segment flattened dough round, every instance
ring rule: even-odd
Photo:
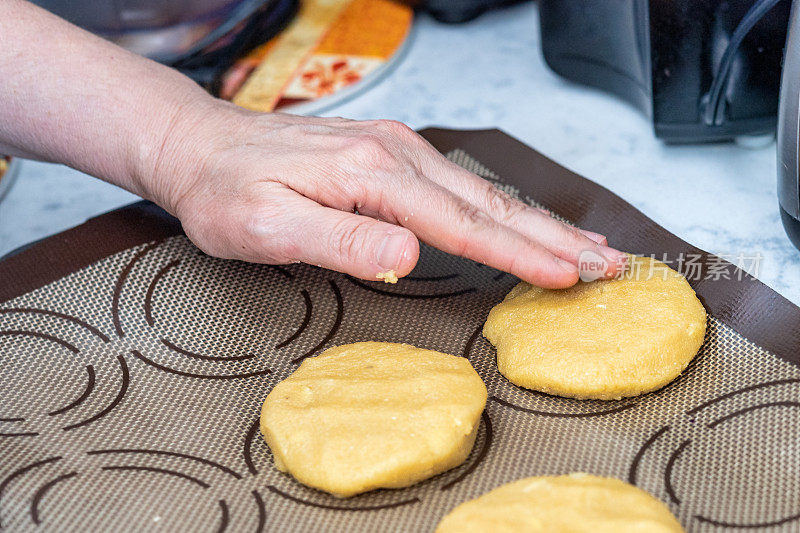
[[[500,372],[515,385],[551,394],[582,399],[615,399],[639,395],[662,387],[677,377],[686,367],[702,346],[706,325],[706,312],[685,278],[661,262],[652,259],[631,256],[630,269],[618,279],[583,282],[564,290],[546,290],[523,282],[516,286],[503,301],[492,309],[483,330],[484,335],[497,349],[497,361]]]
[[[349,497],[372,489],[406,487],[459,465],[468,457],[474,443],[480,418],[487,399],[487,389],[467,359],[404,344],[361,342],[328,349],[317,357],[306,359],[296,371],[272,390],[264,402],[260,420],[261,430],[272,452],[278,469],[289,473],[302,483],[340,497]]]
[[[442,519],[435,533],[503,532],[594,533],[683,533],[682,527],[664,504],[643,490],[616,479],[576,473],[563,476],[527,478],[501,486],[478,498],[460,505]]]

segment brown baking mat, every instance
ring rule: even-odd
[[[704,348],[687,371],[672,385],[643,397],[609,402],[561,399],[516,388],[497,373],[493,349],[479,334],[487,313],[517,281],[487,267],[424,247],[418,269],[395,286],[366,282],[305,265],[267,266],[212,259],[189,244],[176,221],[150,204],[137,204],[97,218],[0,262],[0,489],[0,524],[4,530],[181,530],[192,531],[373,530],[428,531],[454,506],[509,481],[527,476],[582,471],[629,480],[666,502],[690,531],[742,530],[797,531],[800,527],[800,310],[759,282],[730,269],[731,280],[706,278],[692,283],[711,314]],[[304,359],[332,345],[367,340],[403,342],[468,357],[487,384],[490,396],[474,450],[463,466],[407,489],[378,491],[342,501],[303,486],[277,471],[256,427],[260,406],[266,394]],[[702,253],[664,230],[613,194],[565,169],[500,132],[427,130],[425,137],[457,163],[575,223],[606,234],[615,245],[640,254]],[[718,259],[702,254],[705,270]]]

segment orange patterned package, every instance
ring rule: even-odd
[[[303,0],[298,15],[283,32],[235,63],[223,78],[219,95],[245,108],[266,112],[279,109],[300,112],[323,107],[378,78],[398,55],[408,37],[413,20],[413,10],[408,6],[389,0]]]

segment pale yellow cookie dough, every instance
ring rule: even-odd
[[[459,505],[442,520],[435,533],[532,532],[565,533],[682,533],[682,527],[664,504],[643,490],[616,479],[577,473],[558,477],[532,477],[503,485],[478,498]]]
[[[297,370],[270,392],[261,410],[261,430],[273,454],[278,469],[289,473],[303,484],[328,492],[338,497],[349,497],[372,489],[406,487],[457,466],[465,460],[473,447],[481,414],[487,399],[487,389],[467,359],[408,345],[378,342],[361,342],[328,349],[317,357],[306,359]]]
[[[705,310],[685,278],[662,263],[649,258],[632,257],[630,269],[619,279],[582,282],[566,290],[547,290],[521,282],[490,313],[483,330],[484,335],[497,349],[497,361],[500,372],[515,385],[551,394],[582,399],[615,399],[639,395],[662,387],[677,377],[686,367],[702,346],[706,325]]]

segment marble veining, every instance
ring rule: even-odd
[[[752,150],[732,143],[700,146],[667,146],[654,137],[650,123],[638,110],[605,93],[568,83],[548,70],[541,57],[536,6],[530,3],[482,16],[469,24],[451,26],[439,24],[427,17],[420,17],[407,55],[382,82],[325,113],[359,119],[386,118],[404,121],[413,127],[491,128],[497,126],[558,162],[612,190],[672,232],[703,249],[720,254],[760,254],[757,277],[794,302],[800,305],[800,253],[791,245],[781,226],[777,207],[775,144]],[[24,244],[81,223],[84,219],[136,200],[133,195],[64,167],[25,161],[18,182],[0,206],[0,255]]]

